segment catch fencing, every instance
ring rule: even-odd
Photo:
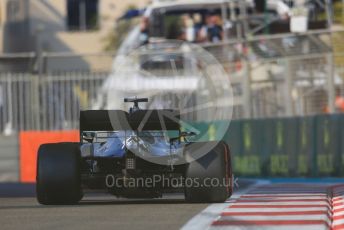
[[[204,44],[203,47],[215,56],[224,67],[232,84],[234,100],[233,120],[281,117],[304,116],[337,112],[344,110],[337,101],[344,95],[344,47],[342,41],[344,31],[315,31],[302,34],[293,34],[256,37],[251,39],[229,41],[218,44]],[[97,98],[102,93],[100,87],[113,70],[114,53],[90,54],[57,54],[45,53],[38,55],[29,53],[12,55],[0,55],[0,111],[0,130],[9,133],[24,130],[61,130],[78,128],[78,109],[92,108]]]
[[[339,107],[335,105],[336,97],[344,94],[343,87],[344,46],[342,40],[344,36],[344,31],[314,31],[303,34],[293,34],[256,37],[251,39],[231,41],[218,45],[211,45],[204,47],[215,55],[227,71],[234,89],[236,102],[235,118],[257,118],[276,117],[303,116],[334,112],[341,112]]]
[[[338,140],[344,136],[343,129],[343,115],[327,115],[336,112],[344,112],[344,54],[343,31],[314,31],[303,34],[290,34],[266,36],[223,42],[219,44],[203,44],[203,47],[215,56],[227,72],[232,85],[234,95],[233,120],[225,138],[232,147],[234,172],[239,175],[252,176],[303,176],[342,175],[344,140]],[[50,131],[77,130],[79,125],[79,110],[93,108],[100,97],[104,96],[101,87],[113,71],[114,53],[89,54],[45,53],[40,54],[30,53],[22,54],[0,55],[0,133],[10,137],[15,137],[22,132],[35,130]],[[12,156],[11,163],[18,159],[17,149],[11,147],[13,154],[8,153],[5,157]],[[204,126],[205,132],[216,133],[216,128]]]
[[[30,74],[0,74],[0,129],[4,134],[9,135],[18,131],[27,130],[65,130],[76,129],[79,125],[78,119],[80,109],[89,109],[99,93],[99,89],[105,78],[109,75],[106,73],[93,73],[92,75],[79,73],[68,73],[63,75],[48,75],[42,76]]]

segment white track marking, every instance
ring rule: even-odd
[[[181,228],[184,230],[213,229],[217,230],[226,229],[289,229],[330,229],[335,230],[344,229],[344,185],[337,185],[329,183],[315,184],[304,184],[300,183],[294,184],[282,184],[284,183],[271,184],[267,181],[260,181],[245,190],[236,193],[228,200],[224,203],[220,204],[213,204],[194,217]]]
[[[184,230],[193,230],[208,229],[213,221],[219,216],[219,214],[232,204],[231,201],[237,199],[242,195],[245,194],[256,187],[262,185],[268,184],[270,182],[263,180],[259,180],[248,188],[239,192],[235,192],[232,196],[227,202],[223,203],[213,204],[209,206],[200,213],[195,216],[184,225],[181,229]]]

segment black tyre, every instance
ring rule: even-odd
[[[82,197],[80,168],[81,158],[79,143],[58,143],[56,144],[45,144],[41,145],[38,151],[37,169],[36,190],[37,199],[40,204],[49,205],[75,204],[79,202]]]
[[[214,203],[223,202],[227,200],[232,194],[233,185],[232,182],[232,173],[230,153],[229,148],[227,144],[223,142],[219,142],[214,149],[199,159],[190,163],[187,168],[186,175],[185,198],[187,202],[208,203]],[[189,186],[187,185],[193,184],[193,186]]]

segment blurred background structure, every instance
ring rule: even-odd
[[[20,164],[26,164],[18,160],[24,150],[20,150],[21,133],[35,131],[61,131],[78,129],[79,109],[95,108],[102,93],[102,86],[116,67],[116,54],[140,44],[144,26],[147,30],[147,42],[157,39],[180,39],[197,43],[214,55],[228,73],[234,92],[233,119],[280,119],[344,113],[344,2],[340,0],[248,0],[244,1],[230,0],[226,1],[184,0],[162,0],[158,1],[140,0],[115,1],[111,0],[0,0],[0,132],[2,136],[0,140],[0,180],[19,180]],[[199,39],[202,27],[207,26],[207,20],[213,20],[221,32],[219,39]],[[199,34],[193,36],[181,33],[177,28],[196,29],[196,23],[200,23]]]
[[[1,17],[1,53],[41,53],[45,52],[52,53],[67,53],[68,55],[75,54],[73,61],[60,59],[54,63],[54,68],[57,69],[67,70],[71,69],[88,70],[91,68],[101,68],[103,61],[96,61],[97,58],[88,58],[81,55],[91,53],[102,56],[101,52],[104,52],[104,43],[108,34],[113,30],[117,19],[130,7],[138,7],[142,8],[149,2],[142,0],[137,1],[131,0],[121,2],[109,0],[65,0],[61,1],[51,0],[0,0]],[[23,64],[20,68],[9,61],[7,66],[2,67],[2,70],[21,72],[29,70],[25,58],[30,58],[23,55],[19,56],[16,61]]]

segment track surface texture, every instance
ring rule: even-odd
[[[79,205],[73,206],[43,206],[38,204],[35,198],[35,192],[34,185],[8,184],[0,184],[0,229],[83,229],[181,229],[185,230],[200,229],[287,229],[344,229],[344,183],[324,181],[317,182],[307,181],[265,181],[239,180],[241,183],[233,196],[227,202],[219,204],[193,204],[185,203],[183,195],[168,195],[161,199],[145,200],[138,200],[118,199],[108,195],[97,193],[87,195]]]
[[[208,204],[189,204],[184,201],[184,195],[168,195],[161,199],[145,200],[140,200],[118,199],[112,196],[104,194],[92,194],[86,195],[81,203],[75,206],[43,206],[38,204],[35,197],[35,185],[9,184],[0,184],[0,230],[15,229],[50,229],[48,230],[67,229],[79,230],[96,229],[129,229],[133,230],[140,229],[179,229],[194,216],[210,205]],[[239,191],[252,184],[252,181],[247,180],[241,182]]]

